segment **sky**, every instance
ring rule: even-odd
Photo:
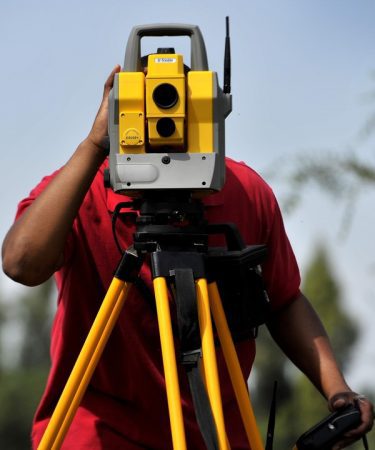
[[[266,177],[272,171],[277,173],[282,162],[293,160],[297,154],[308,155],[343,150],[357,145],[361,155],[374,163],[374,140],[358,143],[358,133],[375,104],[368,101],[369,92],[374,91],[375,51],[375,2],[371,0],[239,0],[230,2],[207,0],[170,0],[129,2],[113,0],[56,1],[52,0],[3,0],[0,5],[1,100],[0,104],[1,160],[4,171],[0,179],[1,210],[0,235],[1,241],[13,220],[17,204],[43,176],[63,165],[89,131],[101,98],[104,81],[116,63],[122,64],[128,36],[132,26],[151,23],[185,23],[199,25],[205,40],[210,69],[218,72],[222,84],[225,27],[225,16],[230,16],[233,110],[226,122],[226,152],[228,156],[244,161],[267,178],[281,202],[287,188],[282,176],[274,180]],[[345,208],[338,200],[328,198],[312,187],[305,193],[303,205],[290,215],[285,215],[285,225],[303,274],[319,241],[327,245],[336,276],[342,286],[346,308],[364,330],[348,375],[349,382],[356,390],[373,382],[371,375],[375,368],[375,328],[372,324],[375,310],[374,296],[375,252],[373,235],[375,224],[373,209],[374,193],[369,190],[357,203],[350,230],[344,237],[339,233]],[[9,301],[19,288],[2,274],[0,278],[0,291]],[[176,51],[188,51],[188,41],[176,40]],[[151,40],[145,40],[145,49],[161,46]]]

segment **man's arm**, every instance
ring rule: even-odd
[[[300,297],[275,314],[269,322],[268,327],[274,339],[293,363],[300,368],[328,401],[331,410],[337,409],[349,403],[353,403],[358,396],[347,384],[339,368],[326,332],[318,316],[307,299],[301,293]],[[363,399],[358,402],[361,410],[362,423],[359,427],[351,431],[341,444],[348,445],[363,434],[371,429],[374,419],[371,401]]]
[[[98,169],[105,159],[107,151],[104,144],[108,131],[108,97],[113,84],[115,74],[120,70],[120,66],[116,66],[113,70],[105,83],[103,97],[100,107],[92,128],[88,136],[78,147],[70,159],[62,169],[39,196],[13,225],[5,237],[2,248],[3,270],[11,279],[26,285],[37,285],[48,279],[63,263],[63,251],[66,240],[83,199]]]

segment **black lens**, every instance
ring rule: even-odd
[[[175,87],[168,83],[164,83],[159,85],[154,89],[153,94],[153,100],[157,106],[163,109],[168,109],[173,107],[177,103],[178,99],[178,93]]]
[[[156,128],[159,135],[165,138],[170,137],[175,131],[175,125],[174,121],[170,118],[162,118],[157,121]]]

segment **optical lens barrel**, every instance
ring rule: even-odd
[[[153,92],[153,99],[156,105],[160,108],[165,109],[169,109],[176,105],[179,97],[176,88],[172,85],[168,83],[162,83],[155,88]]]
[[[165,138],[172,136],[175,131],[176,127],[174,121],[170,118],[162,118],[157,121],[156,128],[159,135]]]

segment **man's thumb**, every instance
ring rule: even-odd
[[[331,397],[328,403],[330,411],[334,411],[344,407],[350,403],[355,395],[357,395],[353,392],[349,391],[348,392],[344,392],[338,393]]]
[[[339,409],[345,406],[346,406],[347,402],[345,398],[341,397],[339,397],[332,402],[332,406],[334,410]]]

